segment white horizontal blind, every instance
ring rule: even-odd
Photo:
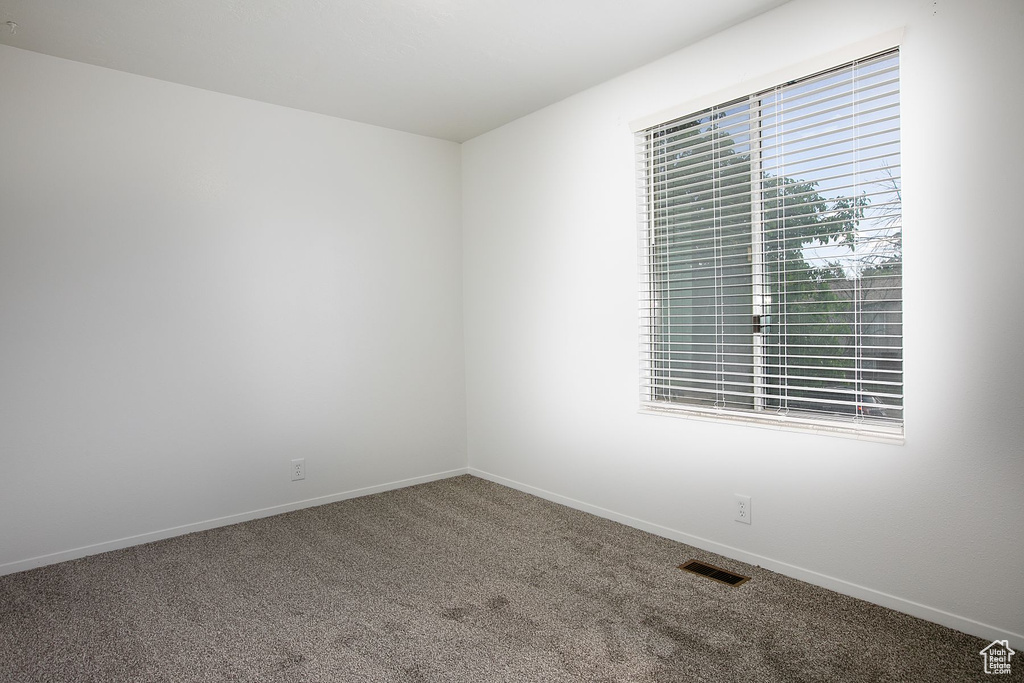
[[[903,404],[902,339],[902,245],[898,50],[894,50],[637,132],[637,153],[640,182],[642,402],[648,408],[729,415],[779,422],[792,422],[851,432],[901,436]]]

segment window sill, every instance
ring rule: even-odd
[[[639,410],[639,414],[665,416],[721,423],[742,424],[758,428],[782,431],[799,432],[897,445],[903,445],[905,441],[904,428],[900,426],[873,424],[865,422],[828,420],[791,414],[781,415],[773,412],[751,413],[730,410],[671,404],[642,402]]]

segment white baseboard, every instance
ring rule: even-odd
[[[1024,635],[1002,629],[932,607],[756,554],[587,503],[474,468],[468,467],[469,474],[607,519],[752,565],[756,565],[793,578],[973,635],[988,641],[1008,639],[1014,649],[1024,648]]]
[[[467,474],[469,468],[460,468],[451,470],[313,498],[183,525],[43,555],[21,560],[0,564],[0,576],[101,553],[215,528],[349,499]]]

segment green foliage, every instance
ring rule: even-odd
[[[766,365],[772,375],[782,374],[787,366],[798,368],[799,375],[820,379],[798,382],[801,387],[825,387],[832,381],[846,379],[855,362],[848,352],[853,342],[855,317],[851,298],[842,295],[846,271],[838,262],[807,261],[805,250],[809,247],[837,245],[852,246],[867,202],[865,197],[842,197],[831,201],[817,193],[817,183],[790,178],[769,176],[762,179],[762,191],[765,220],[763,253],[771,303],[772,325],[766,338]],[[801,392],[790,387],[785,393],[799,396]],[[769,386],[783,382],[778,378],[768,382]],[[768,394],[784,392],[768,388]]]

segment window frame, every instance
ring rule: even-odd
[[[818,415],[800,412],[779,413],[758,409],[757,402],[764,400],[764,394],[755,387],[760,384],[764,357],[762,334],[751,333],[752,380],[755,408],[742,410],[657,399],[643,376],[659,361],[652,342],[643,338],[651,329],[644,329],[642,320],[641,361],[641,413],[664,415],[704,420],[736,422],[764,428],[813,432],[888,443],[903,443],[905,436],[905,391],[902,385],[903,370],[901,370],[900,402],[903,408],[897,422],[872,423],[861,418],[841,419],[836,415]],[[811,78],[819,73],[835,70],[883,52],[898,50],[902,31],[894,31],[835,51],[743,83],[693,102],[675,107],[633,122],[630,126],[635,134],[643,134],[658,127],[712,108],[723,108],[734,102],[751,99],[782,84]],[[651,319],[651,311],[646,311],[642,301],[655,302],[658,296],[651,268],[656,257],[651,218],[648,212],[654,201],[653,182],[645,161],[638,158],[642,197],[639,209],[641,280],[641,318]],[[753,258],[750,290],[754,320],[759,321],[764,314],[765,279],[762,258]],[[761,206],[752,207],[751,231],[752,249],[758,255],[757,245],[763,237]],[[750,175],[760,174],[761,143],[751,146]],[[751,204],[761,204],[762,194],[751,192]],[[901,323],[900,354],[901,368],[905,341]],[[750,107],[750,117],[757,116],[757,107]],[[905,289],[900,277],[901,302]],[[860,388],[853,391],[859,397]]]

